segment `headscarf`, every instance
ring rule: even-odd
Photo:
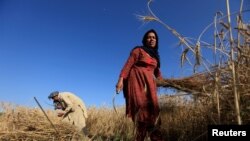
[[[158,51],[158,39],[159,39],[157,34],[155,30],[153,29],[148,30],[145,34],[144,33],[143,40],[142,39],[143,46],[141,48],[149,54],[149,55],[157,60],[157,65],[159,69],[160,67],[160,57]],[[147,43],[147,38],[149,33],[154,33],[156,37],[156,47],[154,48],[147,46],[146,41]]]

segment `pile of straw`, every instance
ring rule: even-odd
[[[52,125],[44,115],[41,110],[36,108],[30,109],[26,107],[17,107],[13,108],[9,108],[4,110],[0,116],[0,140],[3,141],[10,141],[14,140],[25,141],[35,140],[44,141],[56,140],[57,141],[67,141],[72,139],[72,138],[76,139],[80,139],[83,138],[81,134],[77,132],[77,131],[73,126],[66,123],[61,122],[59,118],[55,115],[54,111],[49,111],[51,110],[46,111],[47,114],[52,123],[53,123],[54,127]]]

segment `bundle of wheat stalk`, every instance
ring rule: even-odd
[[[157,85],[158,87],[171,88],[190,93],[209,93],[213,92],[215,87],[214,86],[216,85],[222,89],[226,91],[232,91],[232,86],[233,88],[231,81],[232,81],[231,70],[230,65],[226,65],[223,67],[215,67],[209,72],[205,72],[194,74],[190,76],[181,78],[165,78],[161,80],[157,80]],[[241,92],[241,93],[245,94],[249,94],[250,91],[249,87],[250,79],[249,74],[250,76],[250,65],[249,67],[250,56],[246,57],[247,56],[242,56],[236,61],[235,61],[238,80],[237,78],[237,86]],[[250,50],[249,49],[248,54],[250,54]]]
[[[167,88],[172,88],[189,93],[202,93],[204,90],[209,91],[209,86],[211,86],[212,85],[214,81],[211,76],[211,74],[205,72],[203,73],[198,73],[188,77],[180,78],[172,78],[174,79],[168,78],[170,79],[166,78],[161,80],[157,80],[157,86]]]
[[[66,123],[61,122],[55,114],[54,111],[47,110],[46,113],[51,123],[48,120],[41,110],[36,108],[18,107],[14,107],[14,109],[11,105],[12,108],[8,107],[7,109],[5,108],[0,116],[0,140],[3,141],[10,141],[14,140],[23,141],[36,141],[34,140],[43,141],[67,141],[72,139],[72,138],[81,140],[83,137],[73,126]],[[3,109],[3,105],[2,107],[0,109]]]

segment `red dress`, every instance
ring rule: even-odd
[[[123,91],[126,102],[126,115],[132,118],[133,121],[137,121],[152,124],[154,124],[159,114],[159,106],[157,96],[157,88],[155,80],[157,78],[163,79],[162,78],[160,70],[157,66],[157,59],[153,58],[141,48],[134,48],[131,52],[129,57],[121,72],[120,77],[124,77],[124,86]]]

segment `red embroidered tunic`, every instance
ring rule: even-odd
[[[159,78],[162,79],[161,73],[157,65],[157,59],[153,58],[141,48],[136,48],[131,51],[130,55],[121,72],[120,77],[124,77],[124,84],[123,91],[126,102],[126,115],[132,118],[133,121],[139,121],[143,122],[154,123],[159,114],[159,106],[157,96],[157,88],[155,78]]]

